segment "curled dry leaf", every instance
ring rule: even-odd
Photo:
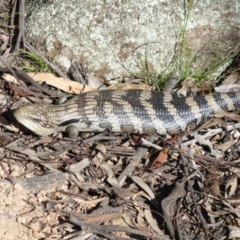
[[[102,154],[106,154],[106,146],[102,144],[98,143],[100,144],[97,144],[96,149],[100,151]]]
[[[112,186],[116,188],[120,188],[119,184],[117,180],[114,175],[112,168],[106,163],[104,163],[104,162],[100,164],[100,168],[106,172],[108,177],[107,179],[108,183],[112,185]]]
[[[156,232],[160,234],[162,234],[164,233],[160,230],[156,221],[153,217],[151,211],[149,209],[145,209],[144,211],[144,215],[148,223],[152,229]]]
[[[225,188],[225,198],[228,198],[234,195],[238,186],[238,177],[235,175],[231,176],[230,176],[227,181]]]
[[[190,89],[191,89],[192,92],[197,92],[198,89],[196,85],[196,79],[190,77],[188,78],[184,81],[183,81],[182,86],[178,91],[177,90],[178,94],[185,96],[186,96]]]
[[[211,152],[211,155],[216,156],[214,157],[219,158],[221,156],[221,152],[217,150],[216,151],[213,147],[213,144],[207,139],[203,136],[199,134],[195,133],[194,132],[194,137],[199,143],[199,144],[203,145],[208,146]]]
[[[144,219],[142,216],[141,217],[139,213],[137,216],[137,220],[136,218],[138,226],[139,230],[141,228],[142,229],[146,228],[146,224]]]
[[[177,209],[177,200],[186,194],[185,185],[186,181],[184,180],[184,181],[175,183],[175,186],[169,195],[169,196],[162,200],[161,204],[165,220],[166,220],[167,227],[172,237],[174,238],[174,229],[173,225],[172,220],[173,219]]]
[[[136,176],[132,176],[131,179],[146,192],[150,198],[153,205],[156,206],[157,204],[156,205],[155,195],[148,185],[144,182],[142,178]]]
[[[150,200],[150,197],[143,191],[138,191],[138,192],[132,195],[132,199],[134,204],[134,206],[137,210],[139,215],[143,216],[142,217],[144,216],[144,212],[142,207],[143,203],[143,201],[140,201],[136,198],[140,196]]]
[[[158,155],[157,157],[152,164],[150,168],[152,170],[153,170],[162,166],[166,160],[168,155],[168,149],[166,148],[164,148]]]
[[[19,129],[13,125],[8,123],[10,122],[2,115],[0,115],[0,125],[9,130],[12,132],[19,132]]]

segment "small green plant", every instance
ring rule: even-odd
[[[34,72],[38,71],[39,72],[44,72],[49,71],[49,69],[47,65],[44,60],[43,60],[38,56],[32,53],[21,49],[19,52],[21,56],[25,59],[30,60],[30,65],[27,65],[23,66],[23,70],[27,72]]]

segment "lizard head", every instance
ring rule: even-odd
[[[55,132],[56,130],[57,132],[57,125],[54,124],[54,113],[49,109],[51,109],[51,105],[44,103],[35,103],[37,104],[32,104],[15,110],[13,114],[17,121],[30,130],[36,134],[41,136],[45,136]]]

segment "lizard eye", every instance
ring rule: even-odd
[[[32,118],[31,120],[36,123],[38,123],[42,121],[40,119]]]

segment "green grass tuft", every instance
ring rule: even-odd
[[[209,84],[208,81],[210,79],[216,79],[216,77],[221,78],[219,76],[226,67],[227,64],[228,66],[240,51],[240,46],[236,47],[227,56],[222,53],[216,48],[214,52],[207,52],[203,54],[204,46],[197,52],[193,52],[193,50],[189,48],[186,38],[187,31],[186,31],[190,16],[193,5],[193,0],[188,1],[188,5],[185,19],[183,23],[180,27],[180,39],[174,56],[170,65],[164,69],[162,69],[160,73],[156,71],[153,66],[148,60],[148,56],[147,47],[146,48],[144,56],[137,56],[138,64],[140,71],[136,73],[133,73],[133,75],[143,79],[144,83],[155,87],[159,90],[163,89],[165,84],[172,75],[177,76],[180,80],[178,86],[185,80],[190,78],[194,80],[198,85],[205,84]],[[210,63],[209,59],[213,59]]]

